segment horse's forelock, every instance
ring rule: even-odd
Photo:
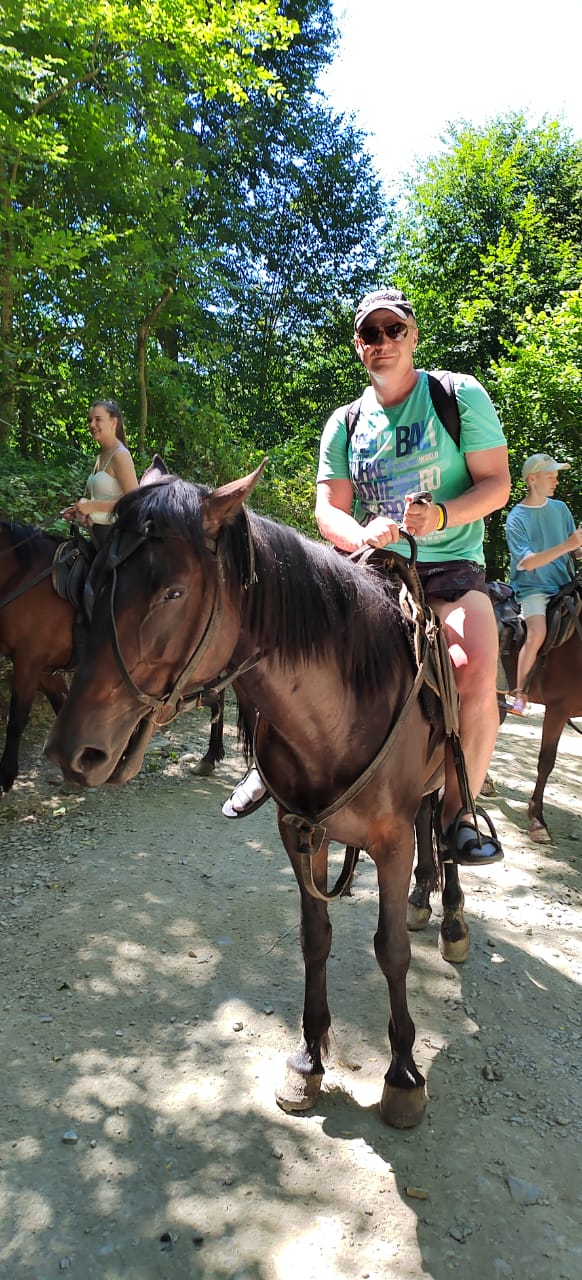
[[[130,528],[150,528],[154,536],[183,538],[197,545],[203,546],[203,533],[201,523],[201,510],[203,500],[211,491],[205,486],[191,484],[176,476],[168,475],[151,484],[132,490],[119,501],[116,510],[116,525],[122,532]]]

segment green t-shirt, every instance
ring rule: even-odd
[[[366,387],[352,440],[347,448],[346,405],[332,413],[322,433],[317,481],[349,479],[354,487],[353,516],[364,525],[378,515],[386,515],[400,523],[403,518],[406,493],[423,490],[430,492],[434,501],[447,501],[465,492],[472,484],[464,459],[466,454],[505,445],[505,437],[497,413],[484,387],[470,375],[454,374],[453,378],[461,422],[460,446],[455,444],[438,417],[432,403],[426,372],[419,369],[416,385],[406,400],[387,409],[379,405],[373,386]],[[482,518],[465,525],[442,530],[418,539],[418,562],[445,562],[468,559],[484,566],[483,544],[484,526]],[[408,544],[403,541],[397,549],[408,556]]]

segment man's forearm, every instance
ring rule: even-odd
[[[348,513],[336,508],[326,507],[322,509],[316,507],[316,519],[321,535],[339,549],[349,552],[359,550],[365,541],[363,527]]]
[[[508,495],[508,489],[505,481],[496,477],[489,477],[479,481],[463,494],[452,499],[444,499],[448,520],[448,526],[461,526],[472,522],[502,508],[506,503]]]

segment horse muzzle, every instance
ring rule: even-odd
[[[145,713],[142,718],[121,736],[117,733],[114,741],[108,741],[100,733],[91,733],[90,728],[81,736],[71,733],[66,724],[66,707],[51,729],[46,740],[44,750],[50,761],[60,767],[66,780],[86,787],[95,787],[105,784],[120,785],[132,779],[139,771],[148,745],[157,727],[151,712]],[[90,719],[83,723],[90,725]]]

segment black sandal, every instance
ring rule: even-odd
[[[488,832],[478,830],[462,808],[454,820],[441,835],[440,844],[441,857],[445,860],[449,858],[461,865],[470,866],[480,866],[494,863],[504,860],[504,855],[494,825],[484,809],[477,807],[475,813],[488,825]],[[491,851],[486,853],[488,847]]]

